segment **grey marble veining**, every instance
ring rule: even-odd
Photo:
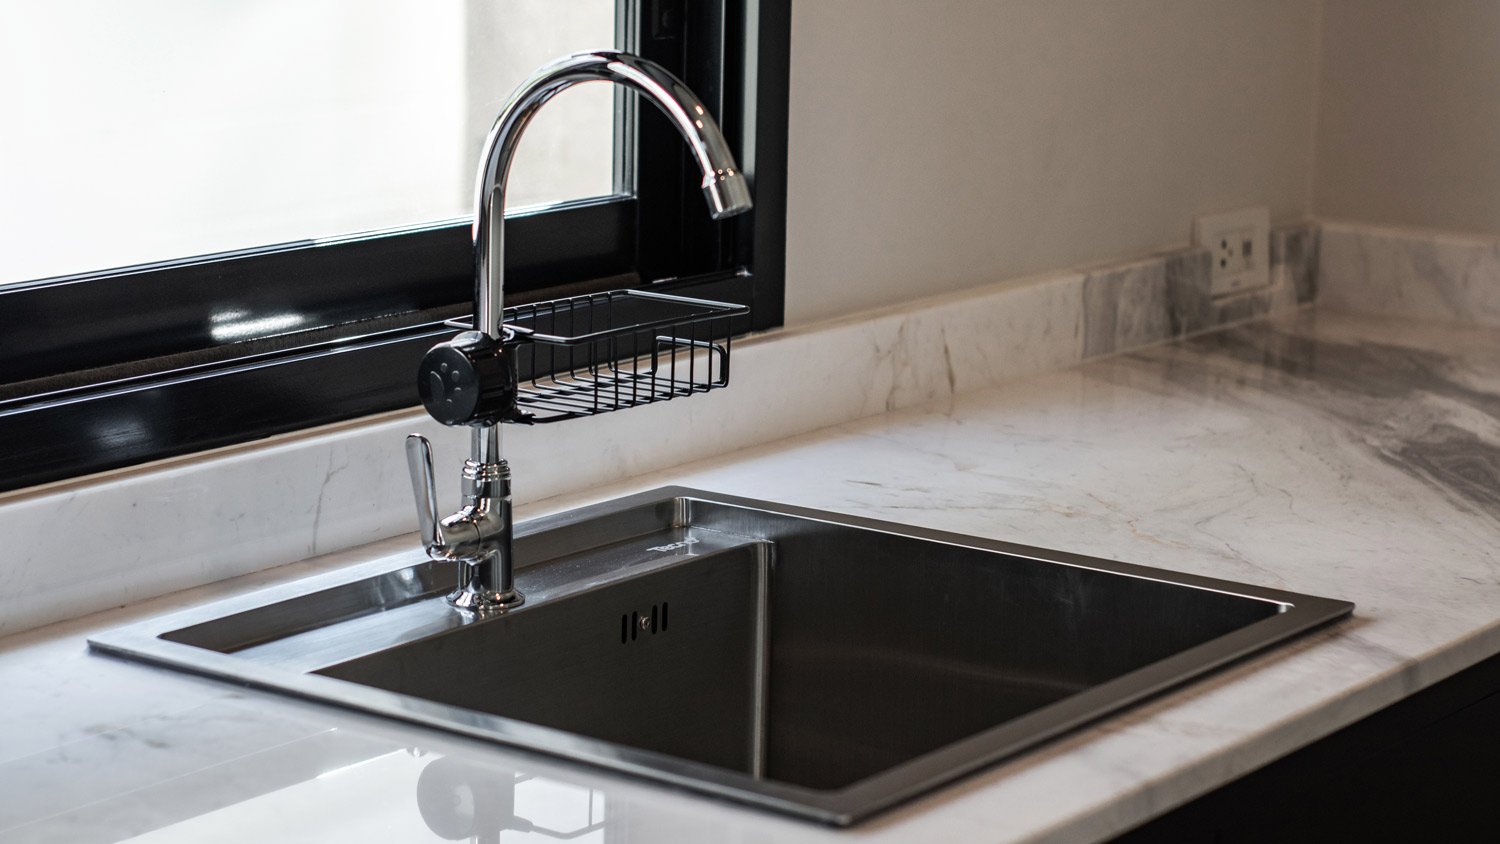
[[[1084,357],[1090,358],[1164,341],[1174,335],[1166,276],[1167,257],[1157,257],[1133,266],[1089,273],[1084,280],[1083,310],[1084,320]]]
[[[612,840],[770,842],[1084,842],[1104,839],[1500,651],[1500,355],[1500,329],[1345,315],[1317,308],[954,396],[522,507],[523,519],[672,482],[1352,600],[1355,618],[1230,668],[843,832],[332,709],[85,654],[82,639],[96,629],[383,554],[412,553],[404,538],[0,640],[0,842],[146,840],[441,840],[424,822],[417,794],[422,772],[444,758],[464,764],[483,788],[509,787],[521,773],[533,784],[517,790],[517,813],[558,829],[574,829],[593,816]]]
[[[1318,272],[1323,301],[1341,310],[1500,326],[1500,238],[1452,234],[1345,223],[1329,223],[1324,226]]]
[[[1500,527],[1500,388],[1475,374],[1493,369],[1484,365],[1486,351],[1500,359],[1500,338],[1481,336],[1473,358],[1399,344],[1399,335],[1386,342],[1378,337],[1344,338],[1309,335],[1276,323],[1261,323],[1190,340],[1185,349],[1204,352],[1207,360],[1221,359],[1264,368],[1266,381],[1284,395],[1341,423],[1373,456],[1448,499],[1457,508]]]
[[[1165,253],[1123,266],[1112,266],[1086,273],[1083,283],[1084,358],[1096,357],[1185,337],[1290,309],[1314,301],[1317,291],[1318,230],[1315,224],[1305,223],[1273,229],[1269,240],[1270,284],[1263,288],[1227,296],[1209,296],[1211,263],[1208,252],[1194,249]]]
[[[1317,225],[1305,224],[1271,229],[1269,247],[1273,285],[1282,285],[1289,289],[1295,302],[1299,304],[1309,304],[1316,301],[1318,294],[1319,263],[1321,230]]]
[[[1169,256],[1166,262],[1164,276],[1167,287],[1166,295],[1170,318],[1172,337],[1183,337],[1198,333],[1213,324],[1213,300],[1209,293],[1212,259],[1208,252],[1201,250],[1188,250]]]

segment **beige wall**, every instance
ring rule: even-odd
[[[808,0],[793,4],[789,158],[787,321],[789,325],[958,288],[1186,244],[1194,213],[1256,204],[1269,206],[1275,221],[1305,216],[1311,178],[1319,6],[1315,0]]]
[[[1500,232],[1500,3],[1493,0],[1326,0],[1314,208],[1321,217],[1490,233]]]

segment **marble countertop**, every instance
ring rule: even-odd
[[[1500,639],[1500,331],[1314,310],[1038,376],[911,411],[890,413],[521,509],[521,519],[671,482],[1355,601],[1355,617],[1244,662],[843,832],[433,732],[86,653],[87,634],[171,609],[385,555],[414,553],[408,536],[0,639],[0,842],[438,840],[461,829],[468,803],[435,808],[418,783],[456,775],[542,828],[596,841],[1078,841],[1103,839],[1268,762],[1499,651]]]

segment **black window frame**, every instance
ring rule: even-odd
[[[462,220],[320,241],[284,244],[0,287],[0,486],[3,492],[417,405],[413,373],[423,351],[453,333],[441,322],[472,310],[473,276],[469,221]],[[616,146],[636,185],[635,195],[606,197],[507,217],[507,305],[618,287],[639,287],[748,304],[751,313],[735,327],[739,333],[782,325],[784,304],[787,97],[791,0],[630,0],[620,18],[624,44],[679,74],[716,114],[754,191],[754,210],[718,223],[706,214],[697,174],[673,128],[656,114],[622,120]],[[299,331],[230,344],[213,340],[216,314],[294,315]],[[634,96],[620,99],[622,109],[635,110]]]

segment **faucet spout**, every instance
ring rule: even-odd
[[[476,329],[500,341],[504,285],[503,274],[504,248],[503,216],[508,172],[524,129],[542,106],[563,90],[586,81],[608,81],[627,86],[662,111],[681,134],[702,174],[701,185],[713,219],[724,218],[751,209],[750,189],[720,129],[699,98],[669,71],[654,63],[628,53],[603,50],[572,54],[540,68],[516,90],[501,112],[486,138],[476,181],[473,234],[476,275]]]

